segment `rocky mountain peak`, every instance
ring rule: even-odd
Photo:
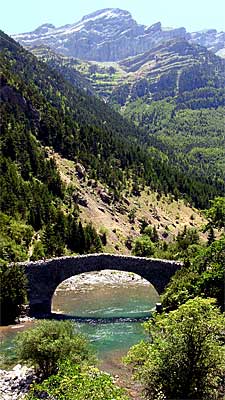
[[[162,29],[161,22],[156,22],[158,23],[154,23],[153,25],[145,27],[145,33],[150,33],[150,32],[154,33],[158,31],[161,31]]]
[[[117,8],[104,8],[83,17],[79,22],[57,28],[50,24],[44,24],[32,32],[23,34],[15,35],[14,39],[18,41],[26,47],[42,45],[47,46],[57,53],[85,60],[94,61],[117,61],[143,53],[171,39],[186,39],[194,43],[202,45],[215,52],[218,52],[225,47],[225,33],[218,34],[215,30],[210,30],[203,32],[187,33],[185,28],[162,28],[160,21],[150,26],[145,26],[137,23],[128,11]]]
[[[85,22],[86,20],[97,19],[106,18],[104,19],[117,18],[125,18],[130,17],[128,18],[132,19],[130,12],[117,8],[106,8],[94,12],[87,15],[82,18],[81,22]]]
[[[44,34],[48,32],[50,30],[55,29],[55,26],[53,24],[45,23],[47,24],[42,24],[42,25],[35,29],[34,33],[39,34]]]

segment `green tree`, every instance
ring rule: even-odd
[[[211,207],[205,212],[206,216],[209,221],[205,229],[209,229],[210,227],[215,228],[221,229],[225,229],[225,197],[217,197],[212,201],[211,202]]]
[[[152,229],[151,225],[147,225],[149,226],[145,227],[143,232],[145,236],[146,235],[149,236],[149,237],[153,243],[155,243],[159,241],[159,238],[156,227],[154,226]]]
[[[0,265],[0,283],[1,281],[0,300],[1,310],[0,317],[1,315],[0,321],[1,325],[9,324],[15,322],[16,317],[20,315],[22,305],[26,303],[27,299],[27,281],[26,276],[24,272],[24,268],[16,264],[12,265],[7,265],[5,262]]]
[[[215,241],[215,235],[214,230],[212,226],[210,226],[209,229],[207,241],[207,244],[210,245]]]
[[[54,321],[44,320],[38,322],[34,327],[24,332],[20,333],[16,340],[16,350],[19,359],[24,362],[35,367],[37,372],[42,374],[45,378],[57,372],[58,364],[64,360],[69,359],[74,363],[80,364],[86,362],[93,362],[95,359],[92,351],[86,339],[82,335],[74,333],[74,326],[72,322],[68,321]]]
[[[222,236],[221,239],[214,242],[209,246],[205,248],[204,247],[199,250],[196,257],[190,261],[186,260],[183,267],[175,273],[162,296],[162,303],[165,310],[173,310],[187,301],[187,300],[196,296],[207,297],[212,297],[216,298],[218,304],[223,311],[224,309],[224,283],[225,273],[224,269],[225,259],[225,237]]]
[[[217,399],[219,390],[225,371],[225,348],[224,344],[225,334],[225,322],[224,317],[216,306],[214,299],[204,299],[197,297],[188,301],[176,310],[171,312],[167,315],[158,315],[144,324],[150,335],[150,342],[143,341],[130,350],[126,359],[126,362],[133,365],[136,378],[142,382],[144,386],[145,397],[150,400],[165,399],[182,399],[191,400],[195,399],[204,400]]]
[[[155,250],[155,247],[148,235],[142,235],[142,236],[136,239],[132,253],[136,256],[145,257],[149,257],[153,255]]]
[[[92,225],[90,222],[85,228],[84,230],[85,236],[85,252],[88,253],[97,253],[102,251],[102,243],[100,238],[96,230]]]
[[[196,229],[194,228],[188,228],[185,226],[182,232],[178,234],[176,239],[179,251],[180,250],[187,250],[187,248],[191,245],[200,243],[199,242],[199,235]]]

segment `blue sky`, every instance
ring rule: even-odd
[[[146,25],[150,25],[158,21],[162,22],[163,26],[168,27],[168,26],[177,27],[184,26],[189,31],[201,30],[205,28],[215,28],[220,31],[225,31],[225,0],[91,0],[34,0],[3,0],[1,3],[0,20],[0,28],[8,34],[26,32],[31,31],[42,24],[47,22],[58,26],[78,22],[84,15],[102,8],[112,8],[116,7],[128,10],[138,22]]]

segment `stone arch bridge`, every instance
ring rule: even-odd
[[[168,283],[172,275],[181,267],[182,263],[172,261],[130,256],[107,254],[92,254],[90,255],[84,255],[56,258],[44,261],[43,260],[35,262],[21,263],[25,268],[25,272],[28,279],[28,299],[31,316],[49,314],[51,311],[51,305],[52,297],[58,285],[65,280],[73,276],[83,273],[108,269],[131,272],[135,273],[147,280],[155,287],[160,295]]]

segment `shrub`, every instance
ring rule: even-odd
[[[62,364],[57,375],[52,376],[41,384],[35,386],[27,397],[27,400],[49,399],[53,399],[57,400],[61,399],[66,400],[82,400],[86,399],[91,400],[128,400],[124,390],[115,386],[113,379],[109,374],[101,372],[97,368],[84,366],[73,365],[68,362]]]
[[[58,364],[64,360],[69,359],[73,362],[79,364],[86,362],[93,362],[95,359],[91,349],[85,337],[79,334],[74,334],[74,326],[72,322],[68,321],[54,321],[44,320],[39,322],[32,328],[19,334],[16,340],[16,348],[18,357],[24,362],[34,366],[37,372],[45,377],[49,376],[57,371]]]
[[[142,235],[142,236],[137,239],[136,239],[132,253],[136,256],[147,257],[149,257],[153,255],[155,250],[155,247],[148,235]]]
[[[150,342],[142,342],[131,349],[128,354],[126,362],[132,364],[134,368],[136,378],[142,382],[144,386],[144,391],[146,398],[150,400],[168,399],[185,399],[214,400],[218,399],[219,390],[222,385],[225,369],[225,348],[224,344],[225,334],[225,326],[224,317],[215,306],[215,300],[197,297],[186,302],[175,311],[171,311],[168,315],[158,315],[144,325],[150,334]]]

